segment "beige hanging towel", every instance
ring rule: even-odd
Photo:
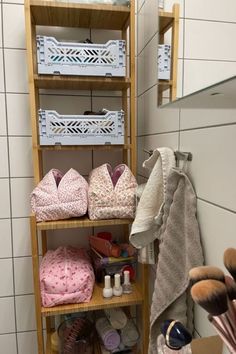
[[[167,319],[176,319],[183,323],[191,332],[193,328],[193,303],[188,289],[189,281],[189,270],[194,267],[203,265],[203,254],[200,240],[200,236],[198,222],[196,216],[196,196],[190,181],[186,175],[181,171],[177,169],[172,169],[167,181],[167,185],[163,219],[163,224],[160,231],[160,237],[159,252],[154,289],[151,308],[150,329],[149,354],[157,354],[157,337],[160,332],[160,323]]]
[[[175,156],[173,150],[163,147],[165,148],[159,148],[154,150],[152,156],[143,163],[143,167],[150,171],[150,176],[144,188],[139,202],[137,207],[135,219],[132,226],[130,237],[130,241],[136,248],[140,249],[152,243],[158,237],[158,233],[162,222],[162,211],[165,195],[167,179],[171,168],[175,166]]]

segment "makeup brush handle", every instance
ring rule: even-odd
[[[222,328],[215,319],[215,318],[209,315],[208,318],[209,322],[211,322],[216,331],[228,348],[231,353],[234,354],[236,349],[236,348],[229,338],[227,334],[222,329]]]

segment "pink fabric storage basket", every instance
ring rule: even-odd
[[[89,216],[91,220],[98,219],[125,218],[133,218],[135,214],[135,193],[137,186],[136,179],[128,167],[124,164],[117,165],[112,172],[110,164],[103,164],[103,165],[93,170],[90,174],[89,179],[88,202],[89,203],[88,208]]]
[[[87,211],[88,199],[87,195],[88,187],[87,181],[75,170],[71,168],[64,176],[58,169],[52,169],[44,177],[33,191],[31,195],[31,203],[32,211],[35,213],[37,221],[42,221],[66,219],[72,217],[77,217],[85,215]]]
[[[45,307],[50,307],[62,304],[76,303],[89,302],[92,295],[95,278],[92,266],[88,256],[86,250],[82,248],[78,249],[73,247],[68,246],[66,247],[60,247],[54,251],[50,250],[45,254],[40,266],[40,281],[42,305]]]

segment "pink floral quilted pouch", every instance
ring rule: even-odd
[[[137,183],[135,178],[128,166],[124,164],[117,165],[113,171],[109,164],[103,164],[103,165],[95,169],[91,172],[89,178],[88,203],[88,210],[90,219],[100,219],[123,218],[133,218],[135,214],[136,201],[135,198],[135,192],[137,187]]]
[[[60,247],[55,250],[49,250],[44,256],[40,266],[40,281],[42,305],[45,307],[51,307],[61,304],[89,302],[92,296],[95,278],[92,266],[89,258],[85,249],[68,246],[66,247]]]
[[[31,195],[31,207],[36,216],[36,221],[42,221],[66,219],[73,217],[77,217],[85,215],[87,211],[88,202],[88,198],[87,194],[88,190],[88,183],[76,170],[70,169],[64,176],[58,169],[52,169],[44,177],[33,191]]]

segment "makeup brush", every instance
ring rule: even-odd
[[[215,280],[202,280],[192,286],[191,291],[192,299],[208,312],[228,335],[232,343],[236,344],[236,339],[234,334],[235,326],[235,322],[231,317],[228,311],[228,305],[227,290],[225,284],[219,281]]]
[[[214,318],[209,314],[208,317],[209,322],[212,324],[216,331],[223,341],[227,346],[230,352],[231,353],[235,353],[235,349],[232,342],[229,337],[227,333],[225,333]]]
[[[200,267],[196,267],[192,268],[189,272],[189,275],[191,282],[192,285],[202,280],[212,279],[220,281],[224,283],[225,281],[225,276],[223,271],[217,267],[211,266],[198,266]]]
[[[223,260],[224,260],[224,264],[227,269],[231,275],[234,279],[236,282],[236,249],[234,248],[229,248],[225,250]]]

